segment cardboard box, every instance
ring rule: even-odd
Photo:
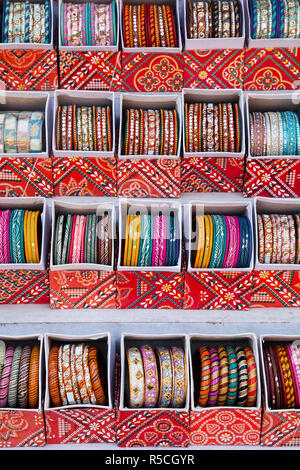
[[[231,335],[207,335],[194,333],[189,336],[189,362],[191,382],[191,398],[190,439],[191,445],[204,446],[208,445],[231,446],[238,445],[247,446],[260,445],[261,417],[261,400],[260,369],[259,358],[256,340],[256,336],[251,333],[247,333]],[[193,369],[193,356],[198,347],[204,344],[238,344],[251,347],[255,357],[257,372],[257,397],[256,406],[249,408],[236,406],[212,407],[202,408],[196,405],[194,393],[195,391]]]
[[[186,402],[184,408],[149,408],[132,409],[128,408],[125,398],[125,371],[126,349],[131,346],[140,346],[144,344],[148,344],[153,347],[162,345],[171,346],[175,345],[180,346],[185,349],[186,361],[188,357],[187,336],[183,334],[173,335],[166,334],[154,336],[146,334],[136,335],[124,333],[121,338],[121,376],[120,401],[117,412],[117,443],[119,447],[155,447],[159,446],[168,447],[187,447],[189,443],[189,414],[190,392],[189,374],[187,374],[187,385]]]
[[[44,407],[47,437],[47,444],[66,444],[101,443],[110,443],[115,442],[115,410],[113,406],[113,395],[114,347],[109,333],[100,333],[87,336],[78,336],[51,334],[45,334],[45,356],[46,378],[45,407]],[[108,400],[108,406],[90,405],[70,405],[58,407],[51,407],[48,384],[48,362],[50,349],[53,344],[82,343],[82,342],[97,346],[106,365],[107,389],[106,391]]]
[[[283,197],[298,197],[300,193],[300,156],[296,155],[280,156],[282,155],[262,156],[252,156],[250,145],[250,113],[256,111],[260,112],[273,111],[284,111],[289,110],[297,112],[300,108],[297,99],[297,92],[293,91],[282,91],[284,92],[262,93],[264,92],[254,93],[248,92],[245,96],[246,134],[248,138],[244,194],[249,197],[260,196]]]
[[[253,238],[252,233],[252,254],[249,268],[193,268],[191,263],[192,235],[196,235],[192,232],[192,214],[197,210],[199,214],[211,213],[215,214],[232,215],[247,215],[253,227],[252,214],[252,205],[250,201],[243,201],[233,202],[225,199],[221,202],[211,202],[191,201],[185,206],[184,213],[184,221],[186,245],[187,269],[185,276],[184,303],[184,309],[241,310],[247,310],[250,306],[252,290],[254,257]]]
[[[43,337],[40,335],[23,335],[21,336],[1,336],[1,340],[11,343],[13,345],[20,345],[27,344],[31,345],[40,343],[39,362],[39,396],[37,409],[5,408],[1,408],[0,413],[1,432],[0,437],[0,448],[15,447],[37,447],[44,446],[46,443],[45,429],[42,404],[43,400],[42,374],[43,370]]]
[[[220,38],[214,38],[192,39],[188,37],[188,5],[191,0],[184,0],[183,3],[184,14],[183,18],[184,38],[184,50],[208,50],[212,49],[216,50],[219,49],[243,49],[245,42],[245,14],[244,10],[245,8],[243,0],[238,0],[240,13],[241,35],[240,37]]]
[[[115,119],[115,97],[114,93],[106,92],[84,91],[71,91],[59,90],[55,92],[54,99],[54,113],[53,124],[52,145],[52,149],[54,157],[79,157],[83,158],[88,157],[114,158],[116,150],[115,137],[116,126]],[[91,151],[69,150],[63,150],[57,149],[56,140],[57,116],[57,107],[65,105],[73,105],[82,106],[111,106],[111,120],[112,142],[112,147],[111,151]]]
[[[51,308],[65,309],[76,308],[115,308],[116,304],[116,275],[114,271],[115,259],[115,249],[114,245],[115,235],[115,209],[113,203],[83,203],[77,204],[66,202],[53,201],[52,206],[52,240],[55,240],[55,231],[57,214],[72,213],[80,214],[95,213],[99,215],[105,211],[111,212],[111,218],[112,248],[110,264],[104,265],[89,263],[66,264],[56,265],[54,263],[53,253],[54,247],[52,242],[51,248],[50,261],[50,304]]]
[[[265,398],[262,421],[261,444],[265,446],[280,447],[282,446],[289,447],[299,446],[300,442],[299,424],[300,410],[298,409],[285,409],[277,410],[270,408],[267,384],[266,379],[266,373],[263,358],[263,345],[268,342],[279,343],[291,342],[296,340],[300,341],[300,336],[286,335],[271,335],[265,334],[260,336],[259,342],[261,362],[262,373],[263,393]]]
[[[142,3],[138,0],[120,0],[120,11],[121,33],[121,43],[122,51],[126,52],[135,53],[143,52],[158,53],[177,53],[181,52],[182,48],[181,31],[180,27],[179,14],[179,0],[147,0],[146,4],[154,4],[159,5],[163,4],[172,6],[175,14],[175,24],[177,36],[178,47],[164,47],[166,48],[158,47],[148,47],[144,48],[136,47],[124,47],[123,21],[123,5],[128,4],[132,5],[136,5]]]
[[[22,158],[43,158],[48,157],[49,153],[50,139],[50,129],[51,119],[50,100],[49,93],[45,92],[39,92],[35,91],[31,92],[27,91],[0,91],[0,111],[39,111],[44,112],[44,120],[42,126],[42,151],[34,153],[0,153],[0,157],[13,157],[11,156]]]
[[[67,3],[67,1],[59,0],[58,5],[58,21],[59,27],[58,38],[58,42],[59,50],[68,52],[71,51],[76,51],[87,52],[92,51],[96,52],[100,51],[105,52],[117,52],[119,49],[119,27],[120,23],[119,14],[119,1],[115,0],[116,27],[116,44],[109,46],[68,46],[62,45],[61,34],[61,26],[63,23],[62,12],[61,8],[63,3]],[[112,0],[94,0],[94,3],[105,4],[112,3]],[[76,0],[76,3],[86,3],[86,0]]]
[[[46,201],[44,198],[36,197],[31,198],[27,197],[13,198],[8,198],[0,198],[0,210],[16,209],[31,210],[40,210],[40,221],[41,225],[38,229],[38,238],[40,259],[39,263],[14,263],[0,264],[0,271],[8,271],[8,276],[14,277],[14,270],[35,271],[45,271],[47,266],[48,254],[48,249],[49,231],[50,231],[48,214],[47,210]]]

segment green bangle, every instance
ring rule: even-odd
[[[113,44],[111,45],[116,45],[117,41],[116,42],[117,34],[117,30],[116,13],[116,5],[115,0],[113,0],[112,3],[112,8],[113,26]]]
[[[20,229],[19,227],[20,233],[20,250],[21,260],[20,262],[25,264],[26,262],[25,254],[24,239],[24,226],[25,210],[21,210],[20,223]]]
[[[63,241],[63,245],[61,259],[61,264],[67,264],[68,262],[68,257],[67,253],[68,249],[68,245],[70,236],[71,226],[72,218],[71,214],[68,214],[67,216],[64,233]]]

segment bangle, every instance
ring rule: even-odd
[[[138,348],[132,347],[127,350],[127,358],[129,374],[129,408],[139,408],[143,407],[144,401],[145,378],[143,365],[142,356]]]
[[[158,404],[158,408],[167,408],[171,406],[173,395],[173,369],[171,357],[171,352],[168,348],[162,347],[157,347],[156,350],[158,361],[158,365],[160,389],[159,393]]]
[[[201,364],[201,374],[200,389],[198,401],[199,406],[205,407],[207,404],[210,391],[211,371],[211,364],[210,355],[206,347],[202,346],[199,348],[199,352]]]
[[[17,393],[18,389],[18,380],[20,364],[22,350],[22,346],[16,346],[13,357],[9,382],[7,407],[12,408],[16,408],[18,403]],[[4,360],[4,355],[3,358]],[[3,366],[3,361],[2,364]],[[2,374],[2,369],[1,372]]]
[[[29,373],[31,353],[31,346],[27,345],[23,347],[21,355],[19,374],[18,381],[18,404],[20,408],[28,408],[28,387]]]
[[[28,394],[28,399],[29,407],[33,409],[38,408],[39,390],[39,361],[40,349],[39,345],[34,345],[31,351],[30,363],[29,368]]]
[[[0,408],[6,408],[8,399],[9,381],[11,373],[13,359],[14,353],[14,347],[10,346],[5,350],[5,355],[0,382]]]
[[[147,408],[151,408],[156,406],[158,398],[158,376],[155,355],[153,349],[148,345],[146,346],[141,346],[140,350],[142,355],[144,367],[145,379],[145,399],[144,406]]]

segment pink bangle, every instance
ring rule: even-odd
[[[297,389],[295,394],[296,396],[296,405],[298,409],[300,406],[300,364],[298,364],[297,357],[297,353],[295,359],[292,348],[293,344],[292,345],[288,345],[286,349],[289,357],[289,361],[291,366],[292,366],[294,378],[295,379],[294,383],[296,384],[296,389]]]
[[[228,219],[228,216],[224,216],[224,218],[226,226],[226,235],[227,233],[226,241],[226,245],[224,258],[222,267],[223,267],[224,269],[227,258],[228,251],[229,247],[230,237],[230,231]]]
[[[149,345],[144,345],[139,348],[142,354],[144,367],[145,377],[145,393],[144,408],[151,408],[156,406],[158,398],[158,375],[155,356],[153,349]]]
[[[86,224],[86,216],[82,216],[84,217],[82,228],[81,241],[81,250],[80,263],[83,263],[84,261],[84,257],[85,241],[84,237]]]
[[[6,210],[8,211],[4,211],[4,232],[3,247],[4,263],[9,263],[11,262],[10,253],[10,239],[9,230],[10,224],[11,210]]]
[[[160,217],[157,215],[158,216],[153,216],[153,243],[152,262],[152,266],[159,266],[159,256],[160,230],[159,231],[160,226],[159,221]]]
[[[4,250],[3,246],[4,236],[4,211],[0,211],[0,264],[3,264],[4,262]]]
[[[73,218],[72,228],[71,233],[70,250],[69,255],[69,264],[73,263],[72,262],[73,253],[74,239],[75,230],[76,220],[76,214]]]
[[[163,215],[161,216],[160,217],[160,243],[159,262],[159,266],[165,266],[166,262],[167,240],[167,217]]]

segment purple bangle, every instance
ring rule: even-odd
[[[220,375],[219,377],[220,371],[219,358],[217,350],[213,347],[209,347],[208,350],[210,357],[211,372],[210,391],[209,393],[207,405],[210,406],[215,406],[217,402],[219,390]]]
[[[158,398],[158,375],[155,356],[153,349],[148,345],[144,345],[139,348],[142,354],[144,367],[145,379],[145,385],[144,408],[151,408],[156,406]]]
[[[166,261],[167,241],[167,217],[163,215],[161,216],[160,217],[160,245],[159,262],[159,266],[164,266],[166,265]]]
[[[230,236],[230,229],[229,225],[228,216],[224,216],[224,218],[226,226],[226,231],[227,235],[226,240],[226,246],[224,258],[222,267],[224,268],[226,263],[228,251],[229,250]]]
[[[160,229],[159,231],[160,226],[159,221],[160,223],[160,218],[157,214],[157,216],[153,216],[153,243],[152,262],[152,266],[159,266],[159,255],[160,235]]]
[[[12,365],[14,353],[14,348],[15,347],[9,346],[6,351],[5,356],[1,379],[0,382],[0,408],[5,408],[7,405],[8,397],[8,393],[10,377]]]

